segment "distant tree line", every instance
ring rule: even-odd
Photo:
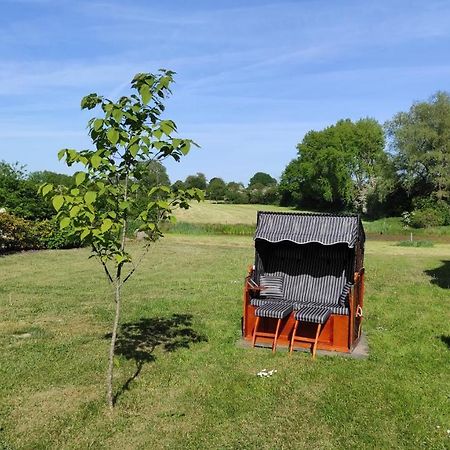
[[[138,204],[147,202],[147,192],[156,185],[166,185],[178,189],[198,188],[205,191],[207,200],[237,204],[277,204],[310,210],[359,212],[370,218],[403,215],[404,223],[415,227],[450,225],[450,95],[445,92],[437,92],[427,101],[414,103],[408,111],[398,113],[383,125],[372,118],[365,118],[355,121],[346,119],[319,131],[309,131],[297,146],[297,157],[289,163],[283,172],[279,182],[267,172],[257,172],[251,177],[247,186],[237,181],[225,182],[221,177],[212,177],[209,181],[203,173],[192,174],[172,184],[164,166],[156,160],[143,164],[136,174],[141,180],[139,190],[133,193]],[[55,186],[72,186],[72,176],[48,171],[27,173],[24,167],[0,161],[0,207],[15,217],[33,221],[52,221],[54,209],[37,192],[39,185],[50,182]]]
[[[206,176],[202,173],[198,173],[194,175],[189,175],[184,181],[178,180],[172,185],[176,188],[185,189],[195,187],[206,191],[206,198],[212,201],[236,204],[245,204],[249,203],[258,204],[278,204],[280,200],[277,180],[268,174],[263,172],[257,172],[251,177],[247,186],[240,182],[232,181],[227,183],[221,177],[214,177],[207,181]]]
[[[348,119],[339,121],[323,130],[308,132],[297,146],[298,156],[288,164],[280,180],[279,191],[282,205],[327,211],[356,211],[372,218],[404,214],[405,223],[418,227],[450,225],[450,95],[445,92],[438,92],[427,101],[414,103],[407,112],[400,112],[382,126],[375,119],[366,118],[353,122]]]

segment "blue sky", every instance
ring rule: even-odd
[[[89,148],[85,124],[92,113],[79,111],[80,98],[92,91],[113,98],[127,93],[130,80],[136,72],[152,72],[162,67],[177,71],[173,95],[167,105],[167,117],[175,120],[181,136],[192,138],[201,145],[201,149],[193,151],[180,164],[170,163],[166,166],[172,181],[197,172],[204,172],[208,178],[217,176],[246,183],[257,170],[279,177],[287,163],[296,156],[295,146],[309,129],[320,129],[342,118],[356,119],[369,116],[383,122],[399,111],[408,109],[413,101],[426,99],[437,90],[450,90],[450,2],[446,1],[273,1],[128,1],[0,0],[0,159],[26,164],[29,170],[70,171],[55,157],[60,148]]]

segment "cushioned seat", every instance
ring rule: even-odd
[[[278,319],[282,319],[288,316],[292,312],[293,308],[292,304],[289,304],[281,302],[267,302],[261,306],[257,307],[255,311],[255,316],[260,317],[273,318]]]
[[[344,315],[348,315],[349,313],[349,308],[344,306],[340,306],[332,303],[326,303],[304,302],[297,302],[293,304],[294,310],[298,310],[304,307],[310,306],[323,307],[330,309],[331,314]]]
[[[310,305],[301,305],[295,304],[296,308],[298,308],[294,313],[295,323],[291,339],[290,348],[290,353],[292,353],[295,341],[307,343],[312,343],[312,355],[315,359],[316,350],[319,336],[322,325],[326,322],[331,314],[331,308],[322,305],[318,306]],[[302,336],[296,336],[298,326],[300,322],[308,322],[317,324],[315,338],[311,338]]]
[[[287,301],[274,298],[251,298],[249,303],[253,306],[257,306],[256,307],[265,305],[269,303],[278,303],[292,305],[292,302]]]
[[[294,316],[297,321],[303,321],[321,324],[324,324],[329,317],[331,313],[330,308],[319,306],[307,305],[309,306],[303,306],[294,313]]]
[[[253,335],[253,346],[255,346],[257,337],[268,337],[273,338],[272,347],[272,351],[275,352],[281,324],[282,320],[289,316],[293,309],[293,305],[278,301],[271,302],[267,301],[264,304],[256,308],[255,311],[256,320]],[[276,329],[275,333],[269,332],[259,332],[258,328],[260,321],[265,319],[277,319]]]

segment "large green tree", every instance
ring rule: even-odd
[[[135,76],[131,84],[134,93],[113,101],[93,93],[83,98],[81,103],[82,109],[99,109],[100,115],[91,119],[87,125],[94,148],[90,150],[63,149],[58,153],[59,159],[64,158],[68,165],[81,165],[85,169],[75,173],[75,186],[61,193],[53,194],[54,185],[48,183],[41,186],[42,195],[51,197],[59,218],[61,229],[70,228],[86,244],[91,245],[92,255],[98,259],[114,292],[115,314],[112,328],[107,377],[107,397],[109,406],[113,408],[113,372],[115,347],[120,317],[122,287],[133,274],[150,244],[162,236],[161,225],[164,221],[173,220],[173,208],[178,207],[188,208],[190,200],[202,198],[202,193],[197,189],[172,191],[168,185],[157,184],[148,190],[145,205],[134,194],[143,188],[141,183],[143,168],[151,162],[172,158],[177,161],[190,150],[192,141],[175,137],[177,125],[171,120],[163,119],[164,100],[170,92],[174,72],[163,70],[156,74],[142,73]],[[146,239],[141,257],[135,259],[128,250],[126,236],[131,214],[136,214],[141,223],[140,230],[146,234]]]
[[[275,185],[277,184],[277,180],[267,173],[263,172],[257,172],[250,178],[249,183],[249,187],[252,187],[256,185],[267,186]]]
[[[385,125],[389,140],[390,147],[396,158],[397,169],[403,185],[412,198],[431,197],[437,200],[450,201],[450,95],[446,92],[437,92],[427,102],[415,102],[408,111],[398,113]]]
[[[384,150],[384,137],[382,128],[375,119],[366,118],[353,122],[349,119],[339,121],[335,124],[320,131],[311,131],[306,134],[301,143],[297,145],[298,157],[289,163],[282,176],[280,183],[280,191],[282,195],[282,203],[310,207],[328,209],[336,209],[349,208],[364,212],[367,208],[367,200],[370,195],[374,195],[380,187],[384,168],[388,162]]]
[[[227,190],[226,184],[222,178],[217,177],[213,177],[209,182],[206,191],[206,195],[208,199],[217,201],[224,200],[225,196],[226,196]]]
[[[206,177],[202,172],[201,174],[200,172],[195,175],[190,175],[186,178],[184,182],[185,188],[189,189],[190,188],[196,188],[205,191],[207,187],[207,181]]]

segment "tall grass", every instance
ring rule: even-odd
[[[178,222],[177,224],[166,226],[166,231],[170,233],[176,234],[199,235],[231,235],[252,236],[255,231],[255,225],[245,224],[226,224],[214,223],[208,224],[194,223]]]

